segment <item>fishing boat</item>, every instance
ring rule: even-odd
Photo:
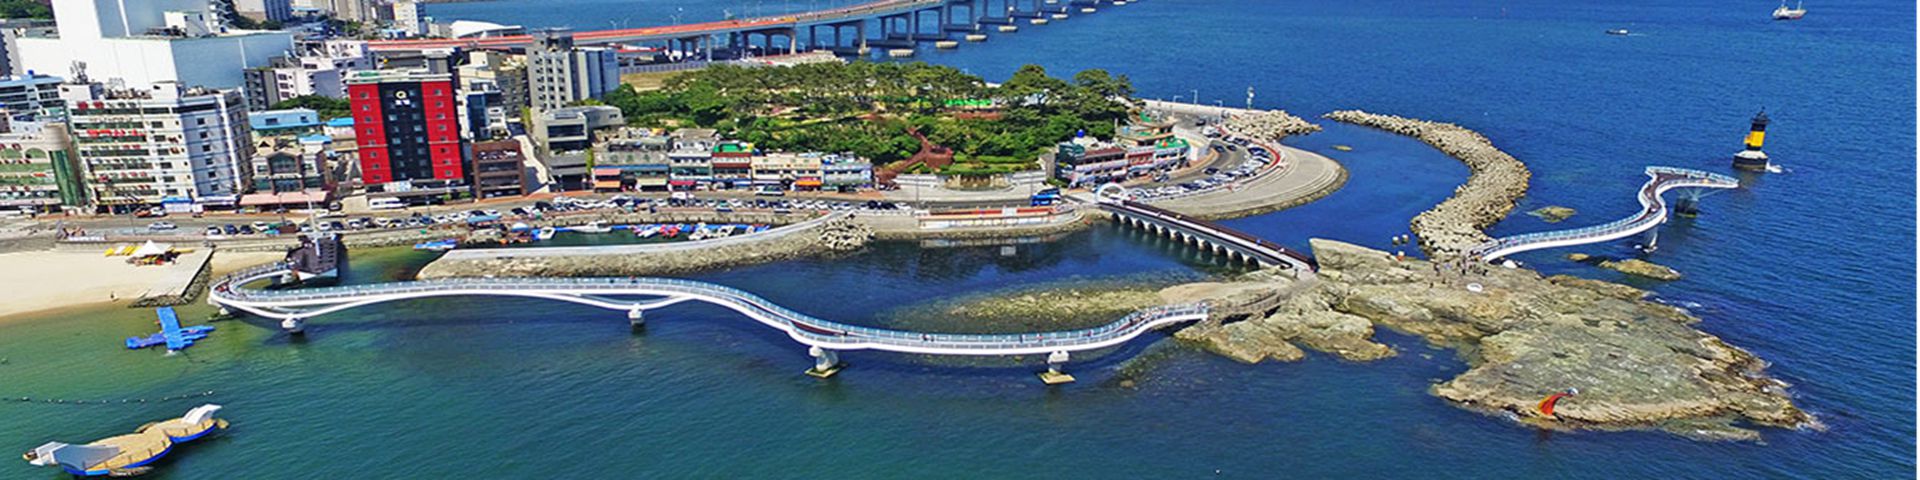
[[[1630,34],[1630,31],[1626,29],[1610,29],[1605,31],[1608,35],[1625,36]]]
[[[412,247],[416,250],[437,251],[443,252],[454,249],[458,246],[458,241],[454,239],[443,239],[419,243]]]
[[[558,230],[553,227],[549,226],[540,228],[535,234],[535,239],[537,240],[544,241],[552,239]]]
[[[719,228],[715,234],[716,238],[723,238],[731,236],[736,232],[736,225],[726,225]]]
[[[642,227],[636,227],[636,236],[639,238],[651,238],[658,235],[662,232],[663,227],[656,225],[647,225]]]
[[[1776,20],[1796,20],[1800,19],[1805,15],[1806,11],[1803,6],[1803,1],[1790,9],[1783,0],[1780,5],[1772,14],[1772,18]]]
[[[223,407],[215,404],[206,404],[191,409],[184,416],[149,423],[138,428],[134,433],[106,438],[82,445],[76,445],[59,442],[49,442],[23,454],[23,458],[33,466],[58,466],[68,473],[77,476],[98,476],[109,475],[119,477],[142,475],[152,470],[152,463],[172,452],[178,444],[196,440],[228,427],[228,422],[213,415]]]
[[[700,223],[694,227],[693,232],[689,235],[688,240],[695,241],[703,240],[709,237],[710,233],[705,223]]]

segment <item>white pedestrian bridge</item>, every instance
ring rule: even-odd
[[[1696,170],[1658,166],[1650,166],[1644,171],[1650,178],[1639,191],[1638,196],[1642,209],[1631,216],[1609,223],[1574,229],[1531,233],[1499,238],[1478,246],[1471,251],[1472,255],[1484,261],[1491,261],[1520,252],[1551,248],[1607,242],[1649,232],[1669,219],[1669,209],[1663,197],[1667,191],[1679,189],[1691,193],[1681,201],[1689,206],[1706,192],[1711,190],[1739,188],[1738,179],[1724,175]],[[1650,248],[1654,242],[1649,238],[1645,245]]]
[[[691,301],[718,305],[784,333],[795,341],[810,347],[822,371],[839,364],[834,351],[869,350],[936,355],[999,356],[1050,354],[1050,363],[1065,363],[1068,353],[1117,346],[1159,327],[1207,319],[1210,305],[1203,303],[1164,306],[1137,311],[1115,321],[1088,329],[1006,334],[977,334],[918,332],[859,326],[825,320],[784,307],[751,293],[718,284],[671,278],[455,278],[343,286],[263,289],[250,286],[288,276],[287,264],[275,263],[241,271],[218,280],[210,286],[209,301],[221,307],[279,320],[288,331],[300,332],[308,320],[349,309],[376,304],[427,298],[480,296],[542,298],[627,312],[631,323],[640,326],[645,311]]]

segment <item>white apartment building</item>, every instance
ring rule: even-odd
[[[61,93],[68,106],[73,138],[89,196],[101,210],[129,206],[188,204],[211,208],[232,208],[250,184],[250,160],[253,154],[246,114],[239,91],[183,87],[176,83],[160,83],[141,89],[110,90],[96,84],[71,84],[62,86]]]
[[[316,95],[334,98],[345,98],[344,79],[353,71],[371,69],[365,42],[354,40],[331,40],[324,42],[304,42],[298,45],[295,57],[276,57],[267,65],[250,69],[245,72],[245,88],[249,110],[267,110],[273,104],[299,96]]]
[[[284,54],[294,46],[289,32],[229,31],[208,0],[52,0],[57,26],[57,37],[23,37],[16,40],[21,58],[21,69],[76,79],[84,77],[87,81],[138,89],[169,82],[214,88],[236,88],[244,85],[243,71],[248,67],[266,65],[273,56]]]

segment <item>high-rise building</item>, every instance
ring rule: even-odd
[[[579,47],[574,45],[571,33],[564,30],[549,29],[534,32],[535,43],[528,50],[527,70],[529,93],[532,108],[540,110],[551,110],[564,107],[581,100],[598,97],[620,85],[620,70],[617,51],[602,47]]]
[[[391,4],[393,27],[404,32],[411,36],[419,36],[425,34],[425,28],[419,4],[412,0],[398,0]]]
[[[61,78],[44,75],[22,75],[20,76],[0,76],[0,111],[5,111],[9,119],[32,120],[43,108],[60,106],[59,85],[64,82]]]
[[[117,210],[133,206],[189,204],[213,208],[231,208],[250,183],[250,129],[239,91],[184,87],[175,83],[160,83],[141,89],[107,89],[95,84],[70,84],[61,86],[89,199],[102,209]]]
[[[0,20],[0,75],[24,75],[28,73],[21,60],[18,39],[22,37],[37,36],[51,36],[57,31],[51,20],[37,19],[10,18]]]
[[[17,39],[23,69],[50,74],[66,74],[70,80],[105,84],[136,89],[167,82],[221,89],[242,87],[244,68],[266,64],[270,58],[293,48],[291,33],[276,31],[229,31],[208,0],[57,0],[53,5],[59,37],[24,37]]]
[[[73,148],[65,123],[47,123],[32,131],[0,133],[0,208],[51,212],[63,206],[78,207],[86,203],[85,190],[80,184],[79,165],[72,156]]]
[[[232,0],[235,12],[257,21],[267,21],[284,22],[292,17],[292,5],[290,0]]]
[[[469,169],[460,124],[459,104],[453,75],[417,69],[355,72],[347,81],[350,107],[354,122],[362,182],[370,192],[406,196],[456,194],[455,190],[464,190]]]

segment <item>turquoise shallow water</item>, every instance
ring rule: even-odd
[[[1402,356],[1362,365],[1315,355],[1300,363],[1243,366],[1152,337],[1072,366],[1083,382],[1058,390],[1039,389],[1026,366],[938,367],[910,356],[851,353],[852,368],[826,384],[798,375],[810,362],[796,343],[712,307],[678,307],[651,317],[645,334],[629,334],[618,313],[536,301],[432,301],[377,307],[314,323],[310,339],[293,343],[263,322],[227,322],[209,342],[176,359],[117,349],[118,338],[150,329],[149,313],[130,310],[74,313],[0,327],[0,396],[152,397],[213,390],[237,425],[230,435],[185,450],[155,478],[743,477],[1188,477],[1233,477],[1890,478],[1914,471],[1913,179],[1913,20],[1904,3],[1852,1],[1820,4],[1800,23],[1768,23],[1769,2],[1434,2],[1428,3],[1149,0],[924,58],[1001,79],[1022,63],[1037,62],[1060,74],[1095,66],[1130,75],[1145,97],[1191,95],[1237,103],[1252,84],[1259,105],[1311,114],[1355,107],[1463,123],[1529,163],[1537,178],[1521,209],[1564,204],[1582,212],[1566,224],[1595,224],[1628,214],[1647,163],[1723,170],[1754,110],[1765,106],[1774,120],[1767,149],[1788,173],[1748,178],[1748,188],[1707,198],[1704,216],[1667,225],[1656,260],[1688,275],[1678,283],[1637,283],[1695,311],[1704,329],[1767,358],[1804,406],[1832,427],[1818,432],[1766,430],[1764,444],[1693,442],[1658,433],[1542,433],[1444,404],[1425,389],[1465,368],[1451,353],[1384,331]],[[826,318],[870,322],[926,299],[1073,279],[1205,277],[1222,269],[1125,231],[1100,229],[1001,256],[998,248],[926,249],[891,243],[848,258],[796,261],[699,275]],[[1328,131],[1289,142],[1340,159],[1353,173],[1347,188],[1313,205],[1230,223],[1296,247],[1319,235],[1379,247],[1464,178],[1463,167],[1417,142],[1369,130],[1329,124]],[[741,2],[571,0],[563,10],[535,0],[430,5],[434,16],[594,28],[611,20],[638,25],[756,8]],[[0,443],[23,451],[48,438],[93,439],[186,410],[193,401],[155,405],[0,405]],[[425,258],[411,251],[356,253],[349,282],[399,278]],[[1521,256],[1544,271],[1615,280],[1614,275],[1557,260],[1551,251]],[[1496,234],[1534,231],[1548,225],[1518,213],[1495,228]],[[0,478],[54,478],[6,460]],[[1628,256],[1624,244],[1582,250]],[[1643,36],[1606,36],[1607,28],[1629,28]]]

